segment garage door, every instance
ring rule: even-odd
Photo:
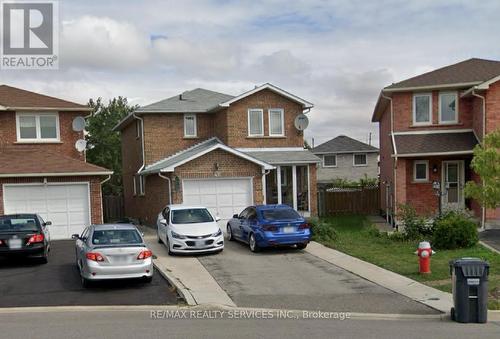
[[[89,192],[87,184],[49,184],[47,185],[4,185],[4,209],[6,214],[19,213],[38,213],[46,221],[51,221],[52,225],[49,228],[51,239],[66,239],[70,238],[72,234],[81,233],[85,226],[88,226],[90,221],[89,204]]]
[[[186,205],[194,205],[205,206],[215,215],[223,219],[229,219],[234,214],[240,213],[244,208],[252,204],[252,183],[250,179],[209,179],[205,180],[183,180],[183,203]]]

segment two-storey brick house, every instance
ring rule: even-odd
[[[266,84],[237,96],[232,96],[198,88],[140,108],[120,122],[114,129],[121,131],[123,159],[123,177],[126,214],[148,224],[154,224],[158,213],[168,203],[206,206],[216,215],[225,220],[242,211],[247,205],[269,203],[283,203],[292,206],[305,215],[316,215],[316,165],[320,160],[304,147],[303,132],[295,128],[294,121],[297,116],[310,110],[312,104],[271,84]]]
[[[0,85],[0,214],[23,213],[39,213],[44,219],[53,222],[49,228],[52,239],[70,238],[71,234],[79,233],[91,223],[102,223],[101,182],[111,175],[111,171],[86,162],[84,153],[76,150],[75,145],[77,140],[84,138],[83,131],[73,131],[73,121],[76,117],[88,115],[90,110],[87,106],[4,85]]]
[[[464,183],[471,180],[480,181],[479,177],[470,167],[474,146],[479,143],[487,133],[500,128],[500,62],[473,58],[420,75],[385,87],[381,92],[374,110],[372,121],[379,123],[380,137],[380,161],[381,199],[383,210],[392,216],[400,204],[411,204],[420,214],[435,214],[440,208],[469,208],[486,225],[499,223],[500,210],[483,209],[477,202],[464,196]],[[436,193],[438,183],[441,197]]]

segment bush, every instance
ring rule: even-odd
[[[432,224],[425,218],[417,215],[415,210],[412,206],[405,204],[399,205],[399,216],[403,222],[403,228],[402,233],[405,239],[410,240],[417,240],[426,238],[430,236],[433,232],[432,228]]]
[[[468,216],[465,213],[457,211],[449,211],[436,219],[434,223],[433,242],[434,247],[442,249],[449,249],[466,248],[474,246],[478,241],[477,224]]]
[[[317,218],[310,218],[308,221],[311,226],[312,230],[312,240],[320,242],[334,242],[337,238],[337,233],[331,224],[321,221]]]

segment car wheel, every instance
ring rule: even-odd
[[[47,249],[44,253],[43,257],[40,258],[39,261],[41,264],[47,264],[48,262],[48,252]]]
[[[170,246],[169,240],[167,235],[166,239],[166,243],[165,244],[167,248],[168,252],[168,255],[172,256],[175,254],[171,251]]]
[[[162,244],[163,242],[161,238],[159,233],[160,233],[159,229],[157,229],[157,239],[158,243]]]
[[[87,288],[90,287],[90,282],[89,280],[85,278],[81,275],[80,278],[81,276],[81,284],[83,288]]]
[[[227,226],[227,237],[229,241],[234,241],[234,238],[232,233],[232,229],[229,223]]]
[[[307,244],[303,243],[298,243],[300,244],[296,244],[296,248],[300,250],[302,250],[306,248],[307,246]]]
[[[144,278],[144,282],[147,283],[151,283],[153,279],[152,275],[151,277],[148,277]]]
[[[254,253],[259,251],[260,249],[256,241],[255,235],[252,232],[249,237],[249,246],[251,251],[254,252]]]

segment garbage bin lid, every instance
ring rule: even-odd
[[[457,268],[461,268],[464,277],[479,277],[483,276],[485,269],[488,273],[489,263],[478,258],[474,258],[466,257],[467,258],[462,258],[454,260],[450,262],[450,266]]]

